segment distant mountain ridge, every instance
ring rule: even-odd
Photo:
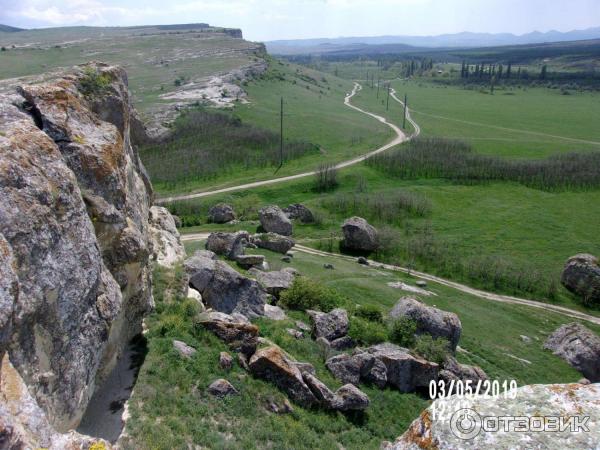
[[[24,31],[24,29],[10,26],[8,25],[0,24],[0,32],[13,32]]]
[[[346,46],[367,45],[400,44],[418,47],[480,47],[557,42],[595,39],[600,38],[600,26],[588,29],[563,32],[552,30],[544,33],[536,31],[521,35],[516,35],[509,33],[484,33],[464,32],[453,34],[445,34],[434,36],[382,36],[326,38],[269,41],[265,43],[269,52],[275,54],[323,53],[339,50]]]

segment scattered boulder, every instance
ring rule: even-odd
[[[445,382],[446,387],[450,386],[452,381],[471,381],[474,386],[480,381],[484,381],[489,379],[486,373],[478,366],[473,366],[461,364],[453,357],[447,357],[439,373],[439,379]]]
[[[297,339],[301,339],[304,338],[304,334],[300,331],[292,328],[287,328],[286,331],[289,334],[293,337]]]
[[[202,312],[206,309],[202,301],[202,297],[200,293],[195,289],[191,287],[188,287],[186,298],[194,300],[198,305],[199,307],[200,312]]]
[[[236,260],[237,257],[244,254],[244,245],[249,241],[249,236],[247,232],[243,231],[239,231],[235,233],[219,232],[211,233],[206,242],[206,249],[213,252],[218,255],[222,255],[231,260]]]
[[[359,384],[361,376],[362,360],[354,355],[340,354],[329,358],[326,362],[326,366],[336,379],[337,379],[344,383],[351,383],[357,385]]]
[[[422,289],[426,288],[427,286],[427,281],[423,280],[417,280],[415,283],[416,286]]]
[[[285,255],[295,244],[295,241],[291,238],[274,233],[263,233],[259,234],[255,234],[252,238],[252,243],[256,245],[257,247],[266,249],[275,252],[280,253]]]
[[[205,305],[217,311],[229,314],[240,313],[247,317],[263,316],[267,294],[256,281],[243,276],[224,262],[210,259],[196,253],[184,262],[184,267],[189,279],[190,286],[200,292]]]
[[[209,209],[208,214],[208,218],[209,222],[214,223],[221,224],[229,222],[236,219],[236,215],[234,211],[233,207],[225,203],[218,203]]]
[[[311,326],[299,320],[295,321],[295,326],[299,329],[303,331],[311,331]]]
[[[225,352],[220,352],[219,359],[219,367],[224,370],[229,370],[232,368],[233,360],[232,356],[229,353]]]
[[[212,395],[219,398],[223,398],[230,395],[235,395],[239,393],[237,389],[228,381],[224,379],[218,379],[211,383],[207,389],[207,392]]]
[[[294,362],[294,365],[299,369],[302,374],[308,373],[312,375],[316,375],[316,370],[314,366],[312,364],[304,362]]]
[[[365,257],[361,256],[357,258],[357,263],[361,265],[369,265],[369,261]]]
[[[277,205],[269,205],[259,210],[258,215],[262,228],[267,232],[271,232],[279,234],[283,236],[291,236],[293,228],[291,222],[282,210]]]
[[[567,289],[583,298],[585,302],[589,304],[600,303],[600,266],[598,260],[595,256],[588,254],[578,254],[568,259],[561,276],[561,282]]]
[[[417,325],[416,334],[429,334],[435,338],[441,337],[447,339],[450,343],[452,351],[455,351],[457,345],[461,335],[462,327],[460,320],[456,314],[444,311],[427,305],[411,297],[404,297],[398,301],[389,314],[391,318],[407,317],[415,321]]]
[[[212,332],[234,350],[239,351],[247,355],[252,355],[255,351],[258,344],[258,338],[259,330],[256,326],[240,320],[226,314],[214,311],[210,311],[199,315],[197,320],[198,324]]]
[[[277,306],[272,305],[268,304],[265,304],[265,307],[264,314],[266,318],[277,321],[285,320],[287,317],[283,309]]]
[[[150,235],[152,239],[153,257],[157,264],[167,268],[171,268],[176,264],[185,258],[185,250],[183,245],[173,217],[166,208],[158,206],[152,206],[149,211],[149,215]]]
[[[254,267],[262,267],[265,261],[264,255],[238,255],[235,259],[238,264],[243,268],[248,269]]]
[[[544,344],[544,348],[551,350],[555,355],[559,356],[580,372],[593,383],[600,382],[600,337],[595,334],[585,326],[574,322],[575,323],[565,324],[552,333]]]
[[[282,269],[280,269],[284,272],[286,272],[291,274],[294,276],[299,276],[300,274],[300,272],[296,269],[292,267],[287,267]]]
[[[349,320],[346,310],[339,308],[337,308],[327,313],[309,310],[307,311],[313,323],[312,331],[315,338],[323,337],[329,341],[332,341],[347,335],[349,328]]]
[[[307,207],[302,204],[290,204],[289,206],[283,209],[283,211],[289,219],[295,220],[299,220],[300,222],[305,224],[314,222],[314,217],[312,212]]]
[[[267,408],[272,412],[278,414],[287,414],[293,412],[293,408],[289,401],[290,400],[285,399],[280,403],[282,404],[279,404],[272,400],[267,401]]]
[[[300,371],[293,362],[289,360],[279,348],[275,346],[271,346],[259,350],[250,358],[249,365],[250,371],[253,375],[271,382],[280,389],[285,392],[296,402],[304,406],[311,406],[317,404],[318,400],[304,381]]]
[[[334,350],[339,351],[347,350],[356,346],[356,342],[348,335],[335,339],[329,342],[330,347]]]
[[[404,393],[413,392],[417,389],[428,387],[430,381],[438,379],[439,365],[410,354],[408,350],[390,343],[384,343],[361,350],[356,350],[352,355],[342,354],[331,357],[326,362],[326,366],[337,379],[345,383],[359,384],[360,380],[372,383],[381,388],[388,386],[393,387]]]
[[[480,449],[488,448],[505,449],[542,449],[546,448],[565,449],[584,449],[596,448],[600,438],[600,427],[594,425],[600,422],[600,389],[597,385],[555,384],[546,385],[537,384],[518,388],[515,396],[451,396],[437,399],[411,424],[407,431],[393,443],[383,443],[381,448],[387,450],[402,450],[426,448],[449,449],[461,449],[465,448]],[[536,418],[553,417],[589,417],[587,424],[589,432],[572,432],[568,427],[563,431],[548,427],[546,431],[535,430],[531,426],[531,431],[493,432],[481,429],[481,419],[485,417],[525,417],[525,423],[532,423]],[[465,417],[468,422],[469,418],[475,424],[464,429],[456,426],[456,418],[452,413],[461,410],[471,411],[471,418]],[[439,414],[440,411],[450,411],[450,414]]]
[[[343,246],[349,249],[370,252],[376,250],[378,246],[378,239],[377,230],[364,219],[356,216],[348,219],[342,224],[342,229],[344,236]]]
[[[252,271],[251,274],[256,277],[257,281],[265,288],[268,293],[278,297],[282,291],[291,287],[294,279],[294,275],[287,271],[282,270],[280,271],[263,272],[259,271]]]
[[[330,263],[326,263],[322,266],[326,269],[330,270],[334,270],[334,265]]]
[[[181,357],[188,359],[190,359],[196,354],[197,350],[183,342],[178,340],[173,340],[173,346],[175,350],[179,353]]]
[[[370,402],[368,396],[354,385],[352,384],[346,384],[338,389],[334,394],[336,399],[335,409],[342,411],[359,410],[364,410],[369,406]]]
[[[319,402],[328,409],[336,409],[338,405],[337,404],[337,399],[334,393],[321,381],[317,377],[312,374],[308,373],[303,373],[303,379],[314,395]]]

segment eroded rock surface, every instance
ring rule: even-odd
[[[153,247],[149,219],[153,190],[136,151],[130,144],[130,120],[132,113],[125,71],[119,68],[95,63],[84,68],[78,67],[44,82],[19,86],[14,94],[0,96],[0,223],[3,285],[1,291],[3,311],[13,311],[10,327],[5,317],[0,319],[2,338],[12,363],[53,427],[60,431],[76,427],[96,387],[111,370],[130,338],[141,331],[141,318],[153,305],[151,290],[151,256]],[[17,284],[4,285],[11,271],[18,276]],[[103,82],[90,89],[90,75]],[[12,255],[12,263],[6,263],[7,255]]]
[[[209,222],[214,223],[220,224],[229,222],[236,219],[236,215],[233,207],[225,203],[219,203],[210,208],[208,215]]]
[[[584,375],[591,382],[600,382],[600,337],[598,336],[585,326],[578,323],[570,323],[562,326],[552,333],[544,344],[544,348],[551,350],[555,355],[559,356]]]
[[[291,238],[274,233],[264,233],[260,234],[255,234],[252,238],[252,242],[258,247],[267,249],[278,253],[285,254],[295,245],[295,241]]]
[[[267,232],[272,232],[284,236],[291,236],[293,227],[291,221],[281,209],[281,208],[275,205],[271,205],[260,209],[258,213],[260,222],[263,229]]]
[[[600,385],[596,384],[585,385],[577,384],[555,384],[553,385],[532,385],[519,388],[514,398],[483,396],[471,398],[459,398],[455,396],[437,400],[414,421],[406,432],[393,443],[383,443],[382,448],[388,450],[416,450],[425,448],[438,449],[480,449],[484,448],[505,449],[595,449],[600,441]],[[576,417],[581,419],[586,416],[590,417],[586,424],[588,431],[570,432],[568,425],[565,431],[550,430],[546,431],[523,431],[493,432],[481,427],[481,417],[501,418],[506,417],[525,417],[531,419],[547,417]],[[457,434],[451,427],[453,414],[462,409],[470,409],[473,413],[473,429],[469,424],[463,429],[467,431],[474,430],[474,436]],[[504,423],[500,423],[501,431],[504,427]]]
[[[429,334],[435,338],[444,338],[448,340],[453,351],[455,350],[461,335],[462,327],[460,320],[456,314],[444,311],[437,308],[428,306],[420,301],[410,297],[404,297],[398,301],[389,314],[393,318],[406,317],[415,321],[417,325],[416,334]]]
[[[150,207],[150,230],[153,246],[153,252],[154,258],[159,265],[170,269],[185,258],[185,250],[180,238],[174,218],[164,207],[156,206]]]
[[[378,245],[378,237],[377,230],[372,226],[363,218],[354,216],[348,219],[342,224],[342,229],[344,237],[343,244],[346,248],[354,250],[371,252],[377,249]]]
[[[570,258],[565,265],[561,277],[561,282],[567,289],[583,298],[585,302],[591,304],[600,302],[600,266],[596,257],[589,254],[579,254]]]
[[[225,262],[211,259],[198,252],[184,262],[184,267],[189,278],[189,284],[201,294],[205,306],[226,314],[239,313],[250,318],[264,315],[264,306],[266,302],[267,294],[257,282],[240,274]]]

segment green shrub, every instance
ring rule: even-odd
[[[425,334],[417,337],[413,348],[413,352],[430,361],[442,364],[450,353],[450,348],[449,341],[444,338],[433,338],[431,335]]]
[[[281,294],[280,303],[288,308],[297,310],[316,309],[327,312],[343,304],[344,300],[342,296],[336,291],[306,277],[299,276],[294,279],[292,286]]]
[[[373,322],[382,323],[383,321],[383,314],[381,310],[377,306],[369,305],[363,305],[365,306],[360,306],[355,309],[354,315],[360,318]]]
[[[99,94],[107,88],[111,84],[111,79],[109,75],[104,73],[101,73],[92,67],[85,67],[83,75],[79,82],[81,92],[86,96],[90,96]]]
[[[350,318],[350,325],[348,335],[360,345],[373,345],[384,342],[388,339],[387,331],[383,324],[363,319],[359,317],[354,316]]]
[[[402,317],[392,321],[390,325],[390,341],[403,347],[411,347],[415,342],[415,334],[417,326],[415,321],[407,317]]]

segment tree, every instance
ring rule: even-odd
[[[547,65],[543,65],[541,70],[540,77],[541,80],[545,80],[547,77]]]
[[[511,72],[512,66],[511,62],[509,62],[507,67],[506,74],[506,79],[510,79],[511,75]]]
[[[461,78],[465,78],[465,64],[466,64],[464,60],[462,61],[461,72]]]
[[[499,64],[498,69],[497,75],[498,79],[502,79],[503,72],[503,68],[504,69],[502,64]]]
[[[6,47],[2,46],[1,48],[1,52],[2,50],[3,52],[7,50]]]

